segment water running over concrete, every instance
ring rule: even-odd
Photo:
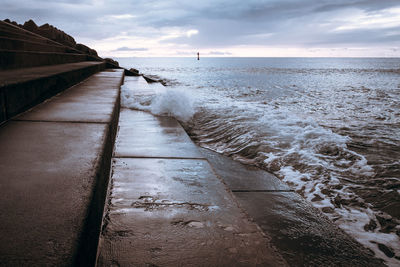
[[[234,198],[220,179],[215,175],[208,162],[189,138],[176,120],[169,117],[158,117],[141,111],[122,109],[112,167],[112,174],[107,205],[100,239],[97,266],[108,266],[115,264],[119,266],[213,266],[283,266],[287,264],[270,244],[269,237],[263,234],[260,230],[238,206]]]

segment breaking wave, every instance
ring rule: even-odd
[[[182,121],[188,121],[194,116],[193,98],[188,92],[188,91],[181,88],[171,88],[173,87],[158,88],[158,90],[153,90],[149,93],[140,95],[136,94],[134,88],[130,88],[128,84],[121,87],[121,104],[123,107],[151,112],[152,114],[161,115],[172,116]]]

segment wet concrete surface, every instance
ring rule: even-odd
[[[270,239],[260,230],[238,206],[232,194],[215,174],[206,160],[177,121],[169,117],[158,117],[142,111],[121,109],[119,126],[113,158],[112,174],[99,244],[97,266],[286,266],[286,262],[270,243]],[[137,88],[146,94],[145,84],[140,85],[141,79],[137,79]],[[134,78],[128,80],[134,83]]]
[[[121,108],[118,137],[116,141],[114,157],[150,157],[173,158],[204,158],[199,152],[197,148],[192,142],[184,130],[174,118],[168,117],[158,117],[145,112]]]
[[[270,245],[269,241],[239,208],[220,180],[213,173],[207,161],[193,159],[175,159],[123,158],[114,160],[112,181],[107,212],[105,217],[100,244],[98,266],[110,266],[114,264],[118,266],[285,266],[285,263]]]
[[[0,196],[0,219],[1,223],[0,234],[0,265],[11,266],[67,266],[78,265],[89,266],[94,264],[104,202],[108,181],[113,141],[112,132],[116,127],[118,111],[118,87],[123,73],[119,71],[111,71],[120,73],[113,80],[113,85],[104,91],[102,87],[104,81],[93,81],[100,78],[89,78],[88,83],[97,84],[98,90],[85,88],[82,84],[65,92],[65,100],[62,94],[28,111],[22,116],[30,119],[9,121],[0,127],[0,188],[2,192]],[[86,111],[96,105],[94,110],[106,110],[95,117],[88,118],[84,116],[92,113]],[[93,104],[94,97],[99,100]],[[65,102],[72,103],[64,106]],[[75,110],[68,110],[74,106]]]
[[[0,196],[0,218],[1,224],[0,263],[10,266],[68,265],[73,263],[73,259],[76,253],[77,243],[85,222],[87,209],[90,205],[91,195],[94,188],[94,179],[100,165],[100,158],[105,140],[107,128],[105,124],[89,124],[36,122],[32,123],[22,122],[10,122],[0,129],[0,187],[2,192]]]
[[[381,260],[374,258],[372,253],[346,234],[318,210],[308,203],[295,192],[285,191],[289,188],[276,177],[254,167],[248,167],[229,158],[212,151],[200,148],[201,152],[206,156],[218,176],[232,189],[233,193],[240,205],[271,239],[271,243],[275,246],[290,266],[384,266]],[[258,190],[248,190],[248,188],[255,188],[261,186],[268,189],[265,193]]]
[[[54,97],[42,104],[35,107],[31,110],[15,118],[15,120],[67,121],[72,122],[97,122],[104,123],[109,122],[113,114],[119,95],[119,86],[123,71],[121,70],[107,71],[94,75],[89,79],[70,88],[66,91]]]
[[[288,185],[282,182],[275,176],[256,167],[249,165],[245,165],[210,150],[202,148],[199,148],[201,152],[208,160],[216,171],[219,176],[224,178],[223,180],[231,191],[239,191],[243,192],[250,191],[292,191]]]
[[[106,63],[100,62],[81,62],[79,63],[65,64],[54,66],[46,66],[13,70],[9,71],[0,71],[0,123],[4,122],[53,96],[82,81],[91,75],[104,69]]]

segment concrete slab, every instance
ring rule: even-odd
[[[5,70],[21,68],[26,68],[38,66],[63,64],[88,61],[87,55],[83,54],[62,53],[48,52],[27,51],[13,50],[4,50],[0,49],[0,70]]]
[[[36,40],[29,40],[18,38],[12,38],[0,35],[0,49],[9,50],[35,51],[52,52],[60,53],[64,53],[68,52],[67,48],[65,46],[57,45],[53,45],[42,42],[36,42]]]
[[[318,210],[314,208],[297,194],[292,192],[277,192],[273,193],[251,192],[235,192],[234,194],[240,204],[261,228],[268,235],[272,237],[272,243],[279,251],[291,266],[384,266],[382,261],[373,257],[373,253],[364,248],[358,243],[347,235]]]
[[[52,43],[48,41],[50,41],[49,39],[45,40],[43,37],[41,38],[31,35],[27,35],[26,32],[23,32],[10,28],[9,27],[4,25],[0,22],[0,36],[3,36],[11,38],[15,38],[24,40],[28,40],[34,41],[39,43],[48,44],[53,44],[54,46],[54,42]]]
[[[120,78],[122,73],[124,73],[124,69],[106,69],[106,70],[93,75],[93,77],[99,77],[116,78]],[[124,80],[121,80],[121,85],[123,81]]]
[[[108,125],[104,124],[93,124],[30,122],[9,122],[4,126],[0,128],[0,185],[1,190],[0,199],[0,219],[1,223],[0,234],[0,263],[9,266],[64,266],[73,265],[88,217],[94,190],[100,180],[107,178],[103,164],[102,154],[107,142]]]
[[[232,191],[291,191],[289,186],[279,180],[276,176],[256,167],[242,164],[218,153],[203,148],[199,148],[201,153],[207,158],[217,175],[223,179],[223,180]]]
[[[207,161],[203,160],[177,159],[140,159],[125,158],[114,159],[112,181],[110,189],[109,203],[101,235],[98,262],[98,266],[255,266],[285,266],[286,264],[275,250],[269,245],[268,240],[237,206],[235,202],[222,183],[213,173]]]
[[[9,71],[0,71],[0,94],[2,98],[0,102],[4,115],[0,123],[7,120],[36,105],[85,79],[94,73],[104,69],[106,63],[100,62],[82,62],[73,64],[65,64],[57,66],[50,66],[24,69]]]
[[[123,70],[108,70],[93,76],[81,83],[68,89],[64,92],[37,106],[27,112],[22,114],[15,118],[15,120],[46,121],[90,122],[101,122],[105,123],[110,121],[113,115],[116,104],[119,99],[119,86],[120,80],[123,75]]]
[[[28,40],[20,38],[12,38],[4,36],[1,36],[1,32],[0,35],[0,49],[9,50],[35,51],[55,52],[62,53],[68,52],[66,47],[58,45],[53,45],[42,42],[38,42],[35,40]]]
[[[174,158],[205,158],[200,153],[181,126],[174,118],[168,117],[157,117],[145,112],[126,109],[121,109],[118,136],[115,146],[114,157],[151,157]]]
[[[101,64],[101,62],[89,61],[73,63],[66,64],[62,64],[51,66],[46,66],[27,68],[11,70],[0,71],[0,87],[6,86],[6,85],[22,83],[34,79],[38,79],[50,76],[83,68],[83,67],[97,65]]]

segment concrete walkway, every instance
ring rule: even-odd
[[[89,266],[94,265],[98,237],[105,195],[108,179],[112,148],[119,112],[119,88],[123,78],[123,70],[108,70],[92,76],[88,79],[13,119],[0,127],[0,211],[1,228],[0,233],[0,264],[8,266],[63,266],[80,265]]]
[[[232,195],[221,180],[215,175],[208,162],[193,143],[176,120],[169,117],[157,117],[145,112],[126,109],[121,109],[119,127],[112,165],[112,173],[108,198],[99,245],[97,266],[276,266],[283,266],[287,264],[270,244],[269,240],[238,206]],[[142,77],[129,77],[128,82],[137,84],[137,91],[142,93],[146,84],[141,81]]]

